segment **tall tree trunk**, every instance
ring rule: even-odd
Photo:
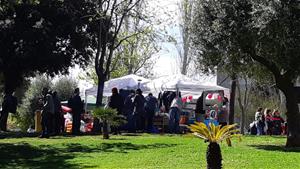
[[[104,79],[103,77],[98,76],[98,84],[97,95],[96,106],[98,107],[102,106],[103,93],[105,80]]]
[[[245,128],[245,124],[246,120],[245,110],[243,107],[241,110],[241,134],[245,134],[245,130],[244,132]]]
[[[298,105],[297,100],[297,94],[294,89],[294,86],[292,85],[288,85],[288,86],[284,92],[286,99],[287,117],[288,131],[287,138],[286,147],[300,147],[300,114]]]
[[[229,111],[230,109],[229,116],[229,124],[233,124],[234,122],[234,117],[235,101],[236,91],[237,81],[236,83],[237,78],[236,74],[233,74],[231,77],[232,82],[231,85],[230,98]]]
[[[206,154],[207,164],[207,169],[221,169],[222,167],[222,159],[221,150],[219,144],[214,142],[211,142],[208,146]]]

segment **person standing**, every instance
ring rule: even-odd
[[[203,108],[203,92],[200,97],[197,99],[195,111],[196,121],[199,122],[204,122],[205,118],[205,110]]]
[[[68,106],[72,109],[71,113],[72,112],[73,121],[72,122],[72,133],[73,135],[77,135],[80,134],[80,125],[81,115],[83,112],[83,103],[80,96],[79,95],[80,93],[79,88],[76,88],[74,91],[73,97],[68,101]]]
[[[124,101],[122,97],[119,93],[117,88],[112,88],[112,94],[110,98],[109,97],[108,107],[113,108],[111,109],[116,109],[118,113],[118,115],[121,115],[122,113],[123,108],[124,104]],[[115,134],[120,134],[120,128],[116,126],[113,126],[112,128],[112,132]]]
[[[9,113],[9,112],[14,113],[16,113],[17,105],[17,99],[14,95],[13,92],[7,92],[7,93],[4,97],[4,99],[2,105],[2,109],[0,119],[0,129],[3,131],[7,131],[7,121]]]
[[[227,98],[225,97],[224,96],[223,104],[220,110],[217,115],[217,119],[219,124],[223,127],[227,125],[228,119],[228,108],[227,103],[229,102]]]
[[[152,93],[149,93],[147,97],[145,99],[145,109],[147,121],[147,128],[148,132],[152,132],[151,131],[153,127],[153,119],[155,114],[155,110],[158,108],[158,102],[157,98],[154,97]]]
[[[273,118],[271,114],[271,109],[267,109],[267,107],[264,112],[265,120],[265,126],[267,126],[266,134],[271,135],[272,135],[273,127],[273,122],[272,118]]]
[[[135,91],[133,90],[131,90],[129,95],[125,98],[123,112],[127,119],[127,123],[126,128],[128,131],[129,132],[130,132],[134,133],[136,130],[134,115],[134,105],[133,103],[135,95]]]
[[[42,115],[41,123],[42,125],[42,133],[40,137],[41,138],[49,138],[50,131],[51,131],[50,127],[51,125],[51,121],[50,117],[54,114],[54,107],[53,98],[51,94],[48,90],[48,88],[43,88],[42,92],[43,96],[43,100]]]
[[[63,120],[64,118],[62,112],[60,99],[59,98],[56,91],[54,91],[52,95],[53,96],[54,110],[53,123],[54,121],[54,132],[55,134],[59,134],[63,131],[64,127],[64,120]]]
[[[169,132],[172,133],[179,133],[179,120],[180,114],[182,110],[183,104],[180,94],[177,94],[177,95],[173,100],[170,107],[169,114]]]
[[[145,108],[144,110],[145,99],[142,93],[141,89],[137,89],[136,92],[133,103],[134,105],[134,113],[136,124],[136,129],[139,130],[144,131],[145,129]]]
[[[264,116],[262,112],[263,109],[260,107],[256,110],[258,111],[255,113],[255,120],[257,131],[257,135],[263,135],[264,133]]]

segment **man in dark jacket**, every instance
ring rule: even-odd
[[[64,118],[62,112],[60,99],[59,98],[56,91],[54,91],[52,95],[53,95],[54,111],[53,122],[54,120],[54,132],[55,134],[59,134],[63,131],[64,127]]]
[[[136,91],[136,95],[135,95],[133,103],[134,105],[134,114],[136,117],[136,125],[138,130],[144,131],[145,129],[145,108],[144,110],[145,99],[143,95],[142,96],[142,92],[141,89],[137,89]]]
[[[110,98],[109,97],[108,107],[113,108],[111,109],[116,109],[118,113],[118,115],[121,115],[122,113],[123,108],[124,104],[124,101],[122,97],[118,92],[118,89],[116,88],[112,88],[112,94]],[[120,127],[116,126],[113,126],[112,129],[113,134],[120,134]]]
[[[123,112],[127,119],[127,125],[124,127],[129,131],[127,132],[131,132],[134,133],[136,129],[134,116],[134,106],[133,102],[135,95],[135,91],[133,90],[131,90],[129,95],[125,98]]]
[[[17,99],[13,94],[13,92],[7,92],[7,93],[4,97],[4,99],[2,105],[2,109],[0,119],[0,129],[3,131],[7,131],[7,121],[9,112],[14,113],[16,113],[17,105]]]
[[[145,98],[146,104],[145,102],[145,107],[147,122],[147,128],[148,132],[152,132],[151,131],[153,127],[153,120],[155,113],[155,111],[158,107],[158,102],[156,98],[154,97],[152,93],[149,93],[147,97]]]
[[[81,115],[83,112],[83,103],[80,96],[79,95],[79,88],[76,88],[74,92],[74,94],[72,98],[68,100],[68,105],[72,110],[72,115],[73,119],[72,124],[72,134],[76,135],[79,134],[80,134],[80,125]]]
[[[122,114],[122,110],[124,105],[124,101],[122,97],[118,92],[118,89],[116,88],[112,88],[112,94],[110,98],[109,99],[108,106],[113,109],[116,109],[119,115]]]

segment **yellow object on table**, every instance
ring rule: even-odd
[[[41,118],[41,111],[39,110],[38,109],[35,113],[35,131],[37,132],[41,132],[42,131]]]

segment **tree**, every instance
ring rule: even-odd
[[[139,4],[141,0],[100,0],[91,2],[94,7],[85,17],[89,22],[87,26],[87,33],[92,40],[90,47],[95,53],[95,68],[98,79],[98,88],[96,105],[98,106],[102,105],[104,82],[108,80],[114,55],[115,50],[127,39],[139,33],[138,32],[132,35],[122,37],[120,33],[123,25],[124,27],[124,20],[126,16],[128,16],[130,11],[131,11],[130,15],[134,15],[134,7]]]
[[[84,34],[85,29],[81,21],[77,16],[83,12],[75,9],[83,2],[68,0],[63,1],[53,0],[27,1],[1,1],[0,18],[0,72],[3,74],[5,91],[7,93],[13,91],[22,84],[24,77],[31,77],[38,73],[46,73],[50,75],[61,73],[67,73],[69,67],[76,64],[83,65],[87,64],[92,54],[88,42],[89,37]]]
[[[181,38],[181,43],[176,42],[175,45],[177,49],[180,59],[180,72],[185,75],[187,74],[187,71],[189,67],[189,65],[192,60],[191,53],[190,54],[191,39],[190,35],[192,20],[193,6],[195,2],[193,1],[195,0],[181,0],[178,5],[179,6],[180,14],[180,23],[179,23]]]
[[[206,72],[210,72],[214,73],[216,66],[219,72],[225,72],[230,77],[231,81],[231,88],[229,110],[230,108],[229,117],[229,124],[234,124],[234,111],[235,103],[236,89],[238,77],[240,72],[249,70],[244,68],[251,62],[251,59],[248,64],[244,60],[240,59],[241,55],[242,55],[236,45],[237,42],[231,43],[227,43],[224,39],[224,32],[221,31],[222,27],[221,24],[228,25],[230,24],[231,15],[223,20],[219,22],[219,18],[227,13],[232,12],[232,9],[228,7],[229,1],[224,1],[224,3],[217,2],[213,0],[208,1],[198,1],[195,4],[195,12],[191,34],[192,38],[193,51],[197,58],[198,68],[199,68]],[[236,18],[241,22],[245,22],[249,19],[250,15],[245,15],[244,18]],[[245,18],[245,21],[241,20]]]
[[[264,67],[273,75],[276,85],[284,94],[286,98],[287,117],[288,127],[288,133],[286,147],[300,147],[300,114],[297,102],[297,93],[294,87],[296,78],[300,75],[300,68],[298,64],[300,61],[300,56],[299,52],[300,46],[300,15],[299,2],[296,0],[282,1],[258,1],[260,0],[250,1],[243,0],[235,1],[225,1],[221,3],[217,1],[211,0],[206,2],[202,1],[198,4],[201,12],[210,17],[198,19],[207,21],[209,22],[206,41],[215,43],[209,43],[215,51],[222,52],[226,55],[225,59],[229,59],[232,57],[227,54],[225,49],[232,46],[238,51],[239,55],[234,56],[240,61],[249,65],[250,61],[254,61]]]
[[[154,28],[153,19],[150,13],[154,11],[149,11],[147,2],[141,1],[124,17],[124,22],[121,28],[118,37],[125,37],[122,43],[115,49],[109,69],[107,79],[115,78],[130,74],[143,74],[143,76],[151,75],[151,71],[153,67],[155,60],[153,56],[159,49],[157,41],[158,37],[158,33]],[[95,70],[95,66],[93,65],[94,70],[90,69],[87,74],[84,78],[93,81],[94,84],[98,84],[98,78]]]
[[[252,89],[252,85],[253,87],[251,80],[249,80],[248,76],[244,75],[243,78],[238,79],[237,82],[237,87],[238,95],[237,99],[241,112],[241,134],[244,134],[246,121],[246,111],[248,107],[250,102],[250,98],[252,93],[251,87]],[[244,84],[244,89],[242,93],[240,82],[239,84],[240,79],[241,80],[243,80]]]
[[[65,76],[60,78],[54,83],[53,90],[57,92],[60,99],[60,100],[65,101],[66,101],[71,98],[76,87],[77,89],[78,85],[78,81],[70,77]]]

